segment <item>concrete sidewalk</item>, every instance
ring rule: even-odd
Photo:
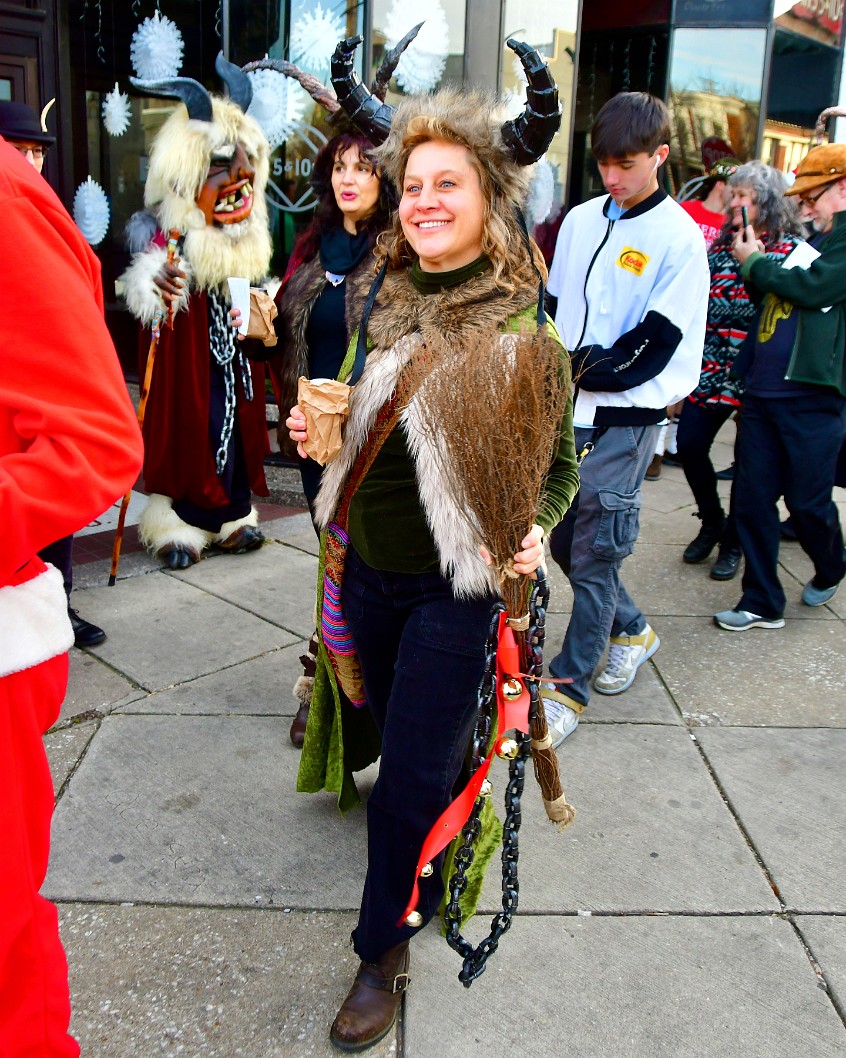
[[[796,543],[782,548],[783,578],[790,601],[785,629],[731,634],[714,628],[710,615],[736,604],[741,587],[709,580],[707,566],[684,566],[680,553],[699,528],[681,471],[665,467],[660,481],[645,483],[641,543],[625,567],[626,582],[661,637],[661,647],[624,696],[594,698],[577,731],[559,750],[565,789],[579,816],[563,835],[547,824],[533,778],[527,779],[520,847],[520,912],[484,975],[467,991],[456,979],[461,962],[431,926],[412,945],[412,980],[396,1032],[368,1054],[423,1058],[547,1058],[833,1058],[846,1056],[846,766],[846,593],[814,611],[798,602],[810,566]],[[73,1031],[91,1058],[329,1056],[328,1027],[358,964],[348,944],[364,876],[365,823],[363,810],[340,819],[332,796],[294,794],[298,754],[287,739],[298,659],[311,631],[317,545],[306,514],[265,521],[270,543],[252,555],[211,557],[186,572],[167,573],[139,550],[126,555],[116,587],[106,588],[107,561],[94,559],[76,567],[74,606],[109,632],[107,642],[88,652],[72,651],[70,688],[59,725],[46,738],[58,798],[46,895],[58,902],[71,971]],[[553,571],[549,654],[566,628],[570,597],[561,572]],[[484,911],[465,931],[477,942],[500,903],[497,861],[482,894]],[[495,804],[501,812],[504,766],[494,767]],[[729,446],[721,440],[714,459],[729,463]]]

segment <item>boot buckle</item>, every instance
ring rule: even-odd
[[[407,989],[409,982],[409,977],[408,973],[401,973],[394,977],[391,990],[392,994],[395,994],[403,991]]]

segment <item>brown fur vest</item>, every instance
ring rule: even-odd
[[[502,329],[508,319],[536,303],[537,290],[523,285],[512,295],[506,295],[494,284],[491,272],[435,294],[422,295],[414,288],[406,271],[387,274],[368,328],[368,340],[373,343],[361,379],[353,390],[341,454],[325,468],[316,503],[316,521],[322,529],[332,520],[348,476],[382,405],[391,398],[403,369],[417,353],[427,333],[436,332],[457,347],[475,332]],[[414,463],[421,503],[438,550],[442,574],[450,579],[457,597],[481,596],[497,591],[492,574],[479,555],[479,536],[470,532],[451,499],[430,434],[421,426],[418,402],[412,397],[400,418]]]
[[[318,255],[299,266],[281,290],[277,298],[279,314],[276,320],[276,331],[280,341],[280,351],[269,362],[280,387],[280,407],[286,411],[296,403],[297,381],[301,375],[309,376],[306,333],[311,313],[318,298],[329,283]],[[361,317],[364,301],[375,274],[373,256],[368,254],[345,279],[345,315],[347,344]]]

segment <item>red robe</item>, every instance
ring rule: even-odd
[[[212,361],[209,345],[207,296],[203,291],[191,294],[187,311],[175,313],[173,331],[165,325],[161,330],[143,428],[145,446],[144,483],[147,492],[161,494],[176,500],[187,500],[201,508],[212,509],[224,506],[230,501],[218,477],[215,462],[218,438],[210,438],[210,373]],[[269,495],[264,472],[264,457],[269,451],[266,423],[264,364],[249,362],[253,383],[253,400],[247,401],[244,395],[238,363],[234,364],[236,388],[236,413],[250,486],[255,495]],[[150,343],[150,330],[142,330],[140,344],[139,378],[143,380]]]

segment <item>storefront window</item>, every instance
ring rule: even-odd
[[[506,0],[504,10],[504,40],[512,37],[534,46],[547,61],[558,88],[562,114],[561,125],[544,159],[536,168],[527,206],[527,221],[548,262],[551,258],[558,229],[562,219],[570,162],[571,120],[575,75],[576,36],[578,28],[579,0],[562,0],[554,7],[554,22],[550,16],[550,9],[531,0]],[[500,61],[501,73],[500,90],[515,117],[521,112],[525,103],[525,78],[520,61],[504,44]]]
[[[720,140],[724,149],[742,162],[755,157],[766,44],[766,31],[762,29],[679,29],[673,35],[668,94],[672,120],[672,137],[667,176],[671,192],[676,195],[689,180],[702,176],[708,167],[710,151]]]

